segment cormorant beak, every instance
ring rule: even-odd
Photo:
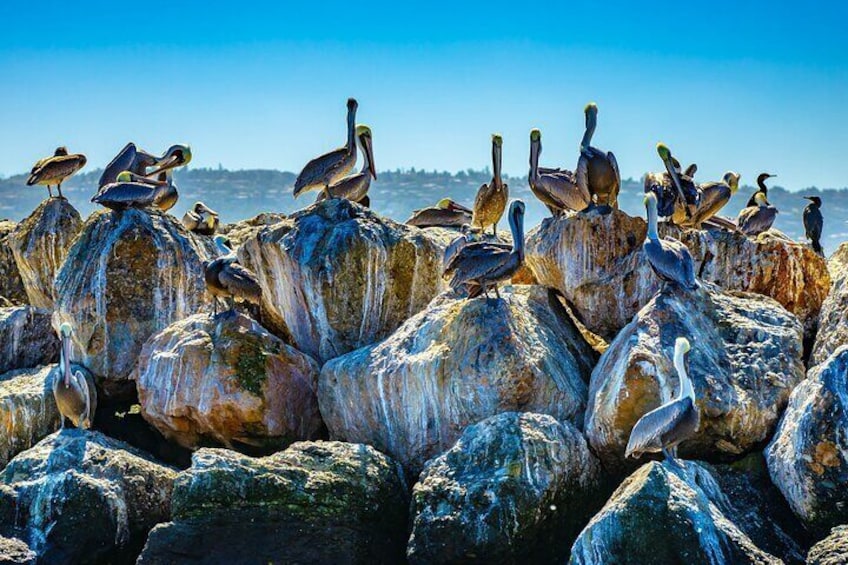
[[[363,147],[367,154],[368,164],[368,168],[371,175],[375,181],[377,177],[373,155],[372,143],[372,139],[370,135],[363,135],[360,137]]]

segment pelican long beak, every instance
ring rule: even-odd
[[[62,362],[63,380],[66,387],[70,386],[71,370],[70,364],[71,346],[71,341],[70,336],[62,336]]]
[[[362,135],[361,138],[361,142],[365,151],[367,155],[368,165],[368,169],[373,179],[376,180],[377,178],[376,170],[373,155],[372,139],[370,135]]]
[[[455,202],[451,201],[450,201],[448,205],[448,208],[452,211],[459,211],[468,213],[472,213],[472,210]]]
[[[174,146],[167,151],[166,155],[162,158],[157,160],[153,171],[148,172],[148,176],[153,176],[165,171],[187,164],[191,159],[191,154],[190,149],[186,146]]]

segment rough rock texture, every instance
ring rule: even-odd
[[[443,454],[428,462],[413,490],[412,513],[412,534],[407,545],[407,557],[411,563],[470,563],[561,562],[567,558],[571,543],[591,516],[593,492],[599,485],[600,466],[579,431],[568,423],[560,423],[549,415],[510,412],[498,415],[468,427],[454,446]]]
[[[128,445],[95,432],[67,429],[46,438],[31,449],[16,456],[0,475],[0,507],[8,509],[7,515],[0,512],[0,535],[13,536],[25,540],[43,563],[126,562],[138,553],[151,527],[168,519],[170,497],[176,471],[153,461],[146,455]]]
[[[658,289],[658,282],[642,252],[642,246],[647,230],[646,222],[641,218],[635,218],[617,210],[604,214],[597,208],[591,211],[571,213],[555,218],[545,218],[539,227],[531,230],[527,237],[526,262],[540,284],[556,289],[563,294],[577,317],[589,330],[608,340],[612,339],[633,317]]]
[[[17,228],[17,223],[7,220],[0,220],[0,296],[8,300],[14,305],[26,304],[28,300],[22,279],[9,242],[9,235]]]
[[[806,561],[808,565],[845,565],[848,561],[848,526],[844,525],[832,529],[830,535],[813,546],[809,552]]]
[[[269,212],[267,213],[261,213],[249,219],[220,226],[218,233],[226,235],[230,241],[231,247],[235,249],[247,240],[255,236],[264,228],[278,223],[287,218],[286,214]]]
[[[441,289],[441,249],[417,230],[380,217],[371,211],[343,199],[332,199],[319,202],[249,239],[239,249],[239,260],[258,275],[263,291],[263,324],[278,332],[288,333],[297,348],[322,362],[384,338],[408,318],[423,308]]]
[[[17,369],[34,367],[50,363],[58,360],[59,350],[59,340],[51,327],[51,316],[48,311],[28,306],[19,306],[10,308],[0,308],[0,374]]]
[[[812,531],[823,535],[833,526],[848,523],[848,491],[844,488],[848,478],[848,384],[848,346],[841,346],[828,360],[812,369],[807,379],[794,390],[775,436],[765,452],[772,480],[781,491],[794,511]]]
[[[319,382],[319,404],[332,438],[369,444],[397,459],[414,477],[427,460],[449,448],[467,426],[503,411],[525,411],[549,414],[561,420],[581,423],[586,403],[586,380],[596,357],[551,292],[539,287],[522,286],[501,290],[502,300],[466,299],[445,293],[400,327],[391,337],[379,344],[363,348],[324,364]]]
[[[311,358],[284,343],[247,316],[231,314],[217,315],[199,314],[177,322],[150,338],[144,346],[132,378],[136,380],[143,417],[167,437],[185,447],[193,449],[216,442],[232,447],[241,444],[278,450],[297,440],[315,439],[323,427],[316,396],[319,367]]]
[[[56,280],[56,297],[57,325],[68,320],[74,327],[74,357],[95,374],[100,388],[107,396],[118,397],[134,394],[134,385],[128,378],[144,343],[152,334],[165,328],[173,322],[195,313],[211,303],[204,286],[202,261],[210,258],[212,251],[208,240],[189,233],[173,217],[159,213],[132,209],[122,212],[101,211],[92,214],[72,248]]]
[[[51,386],[54,365],[39,368],[14,371],[0,375],[0,470],[14,456],[23,450],[27,449],[58,428],[60,424],[60,416],[54,401]]]
[[[202,449],[194,454],[192,467],[176,480],[172,504],[172,522],[157,526],[150,536],[138,564],[205,563],[245,562],[245,555],[253,563],[399,563],[403,561],[408,502],[397,465],[369,446],[331,442],[300,442],[269,457],[252,458],[222,449]]]
[[[30,304],[39,308],[52,309],[54,304],[54,280],[61,267],[74,240],[82,227],[83,222],[78,212],[66,199],[52,198],[42,202],[30,216],[20,223],[9,237],[9,244],[13,252]]]
[[[603,508],[584,529],[573,545],[570,564],[643,563],[691,563],[706,564],[781,563],[780,559],[758,548],[746,532],[733,522],[733,513],[725,496],[709,471],[692,461],[687,461],[683,470],[666,463],[651,462],[643,466],[621,484]]]
[[[801,320],[808,338],[815,336],[819,312],[830,288],[830,279],[827,262],[807,245],[790,241],[781,234],[769,230],[754,240],[741,233],[717,229],[704,230],[682,229],[670,224],[664,224],[662,233],[680,240],[689,248],[696,266],[696,272],[701,280],[714,283],[725,289],[752,292],[772,297]]]
[[[22,540],[0,536],[0,565],[36,564],[36,555]]]
[[[592,373],[585,431],[590,444],[608,468],[622,470],[632,467],[636,463],[623,461],[625,448],[632,428],[642,415],[678,394],[679,380],[672,364],[674,342],[679,337],[687,337],[693,346],[688,357],[688,374],[692,380],[701,422],[696,436],[680,445],[681,453],[686,458],[729,459],[755,448],[770,437],[795,385],[805,377],[802,357],[803,333],[799,320],[770,298],[755,294],[727,293],[704,287],[693,293],[669,286],[655,297],[613,341]]]
[[[835,351],[843,345],[848,344],[848,243],[843,243],[830,258],[827,265],[832,282],[831,290],[822,306],[819,319],[819,326],[809,364],[813,366],[823,362]]]

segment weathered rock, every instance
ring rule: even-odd
[[[504,411],[524,411],[550,414],[558,419],[581,423],[586,403],[586,380],[596,357],[552,293],[541,287],[520,287],[501,289],[503,300],[489,301],[483,298],[468,300],[445,293],[431,303],[427,309],[407,321],[384,342],[355,351],[324,364],[319,381],[319,405],[332,437],[371,445],[397,459],[414,477],[428,460],[451,446],[467,426]]]
[[[54,280],[64,261],[70,247],[82,227],[82,220],[78,212],[66,199],[52,198],[42,202],[31,215],[18,225],[9,237],[9,244],[13,252],[30,304],[39,308],[52,309],[54,304]]]
[[[0,220],[0,296],[8,300],[14,305],[19,305],[26,304],[28,299],[26,293],[15,258],[9,243],[9,235],[17,228],[17,223],[7,220]]]
[[[243,444],[261,448],[279,450],[296,440],[315,439],[323,427],[316,396],[319,368],[313,360],[269,333],[256,322],[244,315],[226,314],[213,317],[207,314],[199,314],[177,322],[150,338],[143,347],[137,367],[132,376],[136,381],[143,416],[166,437],[190,449],[217,443],[231,447]]]
[[[412,513],[412,534],[406,547],[409,563],[482,563],[553,562],[566,560],[572,541],[591,516],[592,496],[599,483],[600,466],[579,431],[568,423],[560,423],[549,415],[510,412],[492,417],[468,427],[453,447],[427,464],[413,490]]]
[[[832,529],[830,535],[817,543],[811,548],[808,554],[806,562],[809,565],[845,565],[848,561],[848,525],[843,525]]]
[[[530,231],[527,238],[526,262],[540,284],[556,289],[563,294],[577,317],[590,331],[608,340],[612,339],[653,295],[658,287],[658,282],[642,252],[647,226],[643,218],[631,217],[617,209],[605,214],[596,209],[543,220],[540,226]]]
[[[222,449],[202,449],[194,454],[192,467],[176,480],[172,504],[172,522],[157,526],[150,535],[138,564],[205,563],[398,563],[403,561],[408,503],[397,465],[369,446],[330,442],[300,442],[269,457],[252,458]]]
[[[841,346],[828,360],[812,369],[807,378],[794,390],[777,432],[765,452],[772,480],[781,491],[794,511],[805,523],[811,531],[824,535],[830,528],[848,522],[848,493],[845,488],[848,477],[848,438],[844,432],[848,427],[848,346]]]
[[[695,436],[681,444],[680,452],[683,457],[713,460],[731,459],[757,447],[770,438],[793,387],[805,377],[802,359],[803,331],[797,318],[771,299],[757,294],[728,293],[705,287],[691,293],[669,285],[652,300],[614,340],[592,373],[585,430],[588,441],[608,469],[625,470],[636,464],[624,461],[625,448],[633,427],[642,415],[678,394],[679,380],[672,364],[674,342],[679,337],[687,337],[693,346],[688,355],[688,373],[693,385],[700,417],[700,428]]]
[[[384,338],[408,318],[423,308],[442,289],[440,248],[418,230],[380,217],[371,211],[343,199],[331,199],[314,204],[244,242],[238,252],[241,263],[256,273],[263,289],[263,324],[283,335],[289,335],[297,348],[322,362]]]
[[[683,242],[690,250],[700,279],[713,283],[725,289],[751,292],[770,296],[799,318],[804,327],[807,338],[815,336],[819,314],[830,287],[830,278],[826,261],[805,244],[794,242],[774,231],[765,232],[755,239],[740,233],[720,229],[700,230],[688,229],[684,230],[671,224],[664,224],[662,232]]]
[[[0,536],[0,565],[27,565],[36,563],[36,555],[22,540]]]
[[[54,362],[58,359],[59,351],[59,341],[51,326],[51,316],[49,312],[32,306],[19,306],[10,308],[0,308],[0,374],[17,369],[34,367]]]
[[[101,211],[91,214],[56,279],[56,323],[69,322],[74,326],[74,358],[94,372],[101,390],[108,397],[121,397],[134,395],[134,384],[128,378],[145,341],[154,333],[210,304],[205,288],[202,262],[213,256],[209,240],[189,233],[173,217],[160,213],[132,209],[121,212]]]
[[[37,368],[14,371],[0,375],[0,468],[6,465],[13,456],[30,447],[57,429],[60,424],[60,416],[54,401],[51,387],[54,365]]]
[[[231,247],[235,249],[249,239],[256,236],[265,227],[274,225],[287,218],[286,214],[278,213],[269,212],[265,213],[261,213],[249,219],[220,226],[218,233],[227,236],[230,241]]]
[[[126,562],[138,554],[149,530],[157,523],[168,519],[170,497],[176,471],[153,461],[146,455],[125,444],[96,432],[67,429],[46,438],[31,449],[16,456],[0,475],[0,507],[8,508],[9,512],[0,523],[0,535],[20,537],[38,556],[39,562],[52,563],[106,562]],[[10,523],[8,515],[15,517]]]
[[[587,525],[573,545],[570,564],[641,563],[701,563],[706,564],[781,563],[780,559],[758,548],[747,534],[733,522],[727,511],[727,499],[709,471],[692,461],[686,461],[683,471],[667,463],[652,462],[643,466],[621,484],[604,507]]]
[[[813,366],[823,362],[835,351],[842,346],[848,344],[848,243],[843,243],[830,258],[827,264],[832,282],[831,289],[822,306],[819,319],[819,327],[811,355],[809,365]]]

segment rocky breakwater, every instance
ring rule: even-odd
[[[0,220],[0,299],[0,303],[4,303],[2,299],[8,300],[13,305],[17,305],[26,304],[28,299],[12,249],[9,242],[10,236],[17,226],[17,223],[7,220]]]
[[[819,319],[819,326],[810,360],[810,366],[821,363],[840,347],[848,344],[848,243],[843,243],[830,258],[827,264],[832,283],[830,291],[822,306]]]
[[[48,311],[28,306],[18,306],[19,307],[0,308],[0,374],[17,369],[34,367],[54,362],[58,359],[59,349],[59,341],[51,326],[51,316]]]

